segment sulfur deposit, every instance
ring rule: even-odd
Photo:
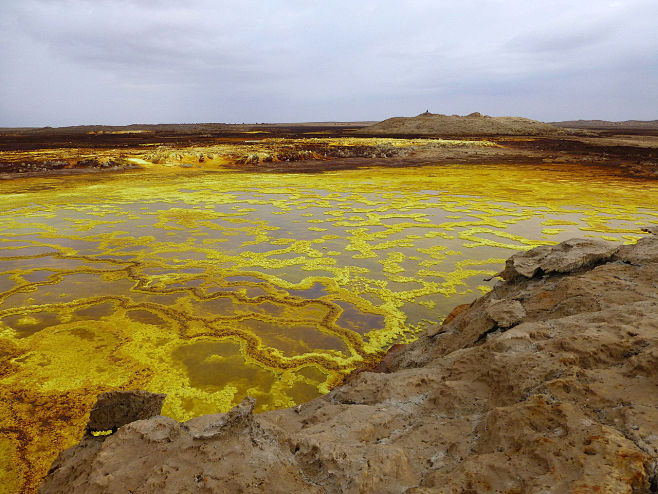
[[[88,433],[78,445],[63,452],[54,463],[39,492],[43,493],[95,493],[264,492],[352,493],[571,492],[647,493],[657,491],[658,427],[658,237],[655,229],[635,244],[612,248],[597,240],[571,240],[554,247],[543,246],[510,257],[495,288],[440,325],[427,328],[415,342],[390,352],[375,371],[354,374],[344,385],[319,398],[293,408],[253,415],[254,401],[248,398],[226,414],[203,415],[183,423],[158,415],[123,425],[113,434],[95,437]]]
[[[356,368],[375,365],[389,346],[414,340],[421,331],[443,320],[455,305],[469,303],[495,283],[483,280],[499,271],[505,259],[516,252],[581,236],[619,246],[646,236],[640,229],[658,221],[658,183],[626,178],[611,170],[571,165],[488,165],[480,164],[344,170],[319,174],[273,174],[187,169],[139,170],[119,174],[21,178],[0,184],[0,404],[0,493],[33,494],[59,452],[78,443],[97,395],[105,392],[140,389],[167,395],[161,414],[182,422],[204,414],[227,412],[249,395],[256,399],[255,412],[293,407],[328,393]],[[489,311],[502,325],[513,323],[516,311],[500,306]]]

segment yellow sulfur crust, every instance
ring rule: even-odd
[[[502,262],[514,251],[585,235],[627,244],[641,237],[640,227],[658,222],[658,186],[597,170],[597,176],[581,167],[486,166],[429,166],[405,169],[376,168],[314,175],[240,173],[191,169],[164,173],[154,167],[118,175],[19,179],[0,183],[0,403],[0,484],[32,490],[59,450],[78,442],[96,394],[112,389],[144,389],[168,394],[163,413],[182,421],[204,413],[226,411],[248,395],[256,397],[258,411],[291,406],[327,392],[357,366],[376,361],[391,344],[410,341],[423,328],[439,322],[455,305],[469,301],[491,288],[482,280],[498,271]],[[342,139],[340,145],[361,145],[360,139]]]

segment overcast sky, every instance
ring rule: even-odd
[[[0,0],[0,126],[25,126],[186,122],[279,122],[345,120],[378,120],[397,115],[412,116],[428,109],[433,113],[466,114],[475,111],[492,115],[519,115],[546,121],[573,119],[658,119],[658,0],[637,0],[367,0]]]

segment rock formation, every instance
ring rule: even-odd
[[[247,399],[228,413],[202,416],[181,424],[161,415],[123,425],[107,437],[85,436],[80,444],[61,453],[42,485],[40,493],[295,493],[405,493],[409,494],[506,492],[561,493],[569,492],[648,493],[658,491],[658,235],[649,235],[634,245],[611,249],[603,242],[569,241],[552,248],[542,247],[511,257],[501,275],[505,278],[489,294],[458,310],[442,325],[430,329],[411,345],[394,347],[375,372],[364,370],[327,395],[294,408],[253,415],[253,400]]]
[[[97,401],[90,412],[90,417],[86,429],[86,433],[103,432],[116,429],[131,422],[150,418],[160,414],[166,395],[151,393],[139,390],[137,391],[114,391],[103,393],[97,397]]]
[[[552,125],[521,117],[492,117],[475,112],[466,116],[433,114],[426,112],[415,117],[394,117],[364,128],[358,131],[359,134],[375,135],[442,136],[480,136],[503,135],[556,135],[565,132]]]

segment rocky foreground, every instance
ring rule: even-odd
[[[602,241],[571,240],[554,247],[541,247],[511,257],[500,275],[505,281],[467,307],[457,308],[444,324],[426,331],[415,343],[392,350],[376,370],[361,372],[327,395],[294,408],[252,415],[254,403],[249,397],[228,413],[203,416],[181,424],[158,414],[164,397],[143,392],[105,394],[92,412],[88,429],[80,444],[61,453],[41,486],[40,493],[419,493],[561,493],[570,492],[649,493],[658,491],[658,227],[633,246],[612,249]],[[112,435],[93,437],[92,430],[117,430]]]

